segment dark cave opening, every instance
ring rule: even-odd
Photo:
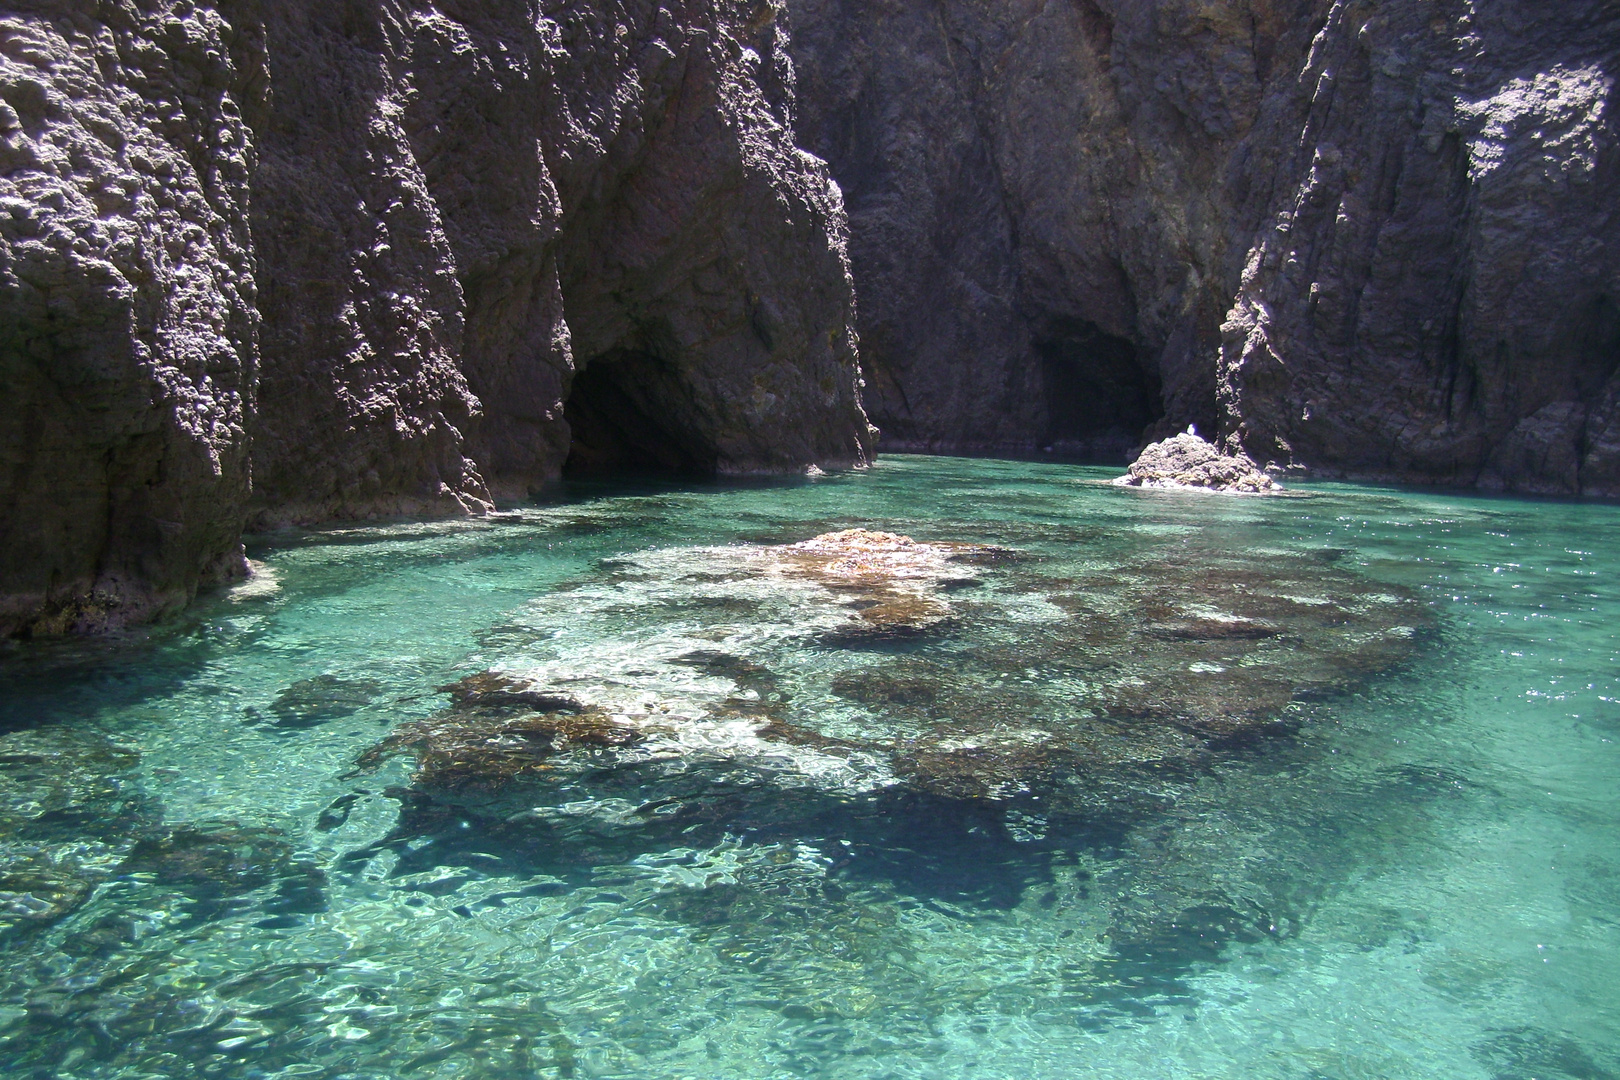
[[[675,376],[660,359],[646,352],[621,351],[594,358],[577,373],[564,410],[571,429],[571,446],[563,471],[568,476],[651,473],[686,476],[711,476],[716,472],[718,452],[684,418],[691,411],[683,406],[685,396]]]
[[[1136,346],[1126,339],[1106,333],[1093,322],[1067,318],[1050,321],[1046,333],[1034,343],[1041,362],[1047,425],[1042,447],[1073,455],[1110,461],[1125,460],[1138,446],[1145,430],[1163,418],[1160,377],[1144,363]]]
[[[1575,359],[1575,392],[1579,401],[1595,401],[1620,368],[1620,305],[1606,295],[1598,295],[1586,304],[1578,317],[1572,320],[1570,328]]]

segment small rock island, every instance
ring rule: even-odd
[[[1114,480],[1115,485],[1162,489],[1193,489],[1235,494],[1264,494],[1280,491],[1281,487],[1246,454],[1227,452],[1200,437],[1192,427],[1186,432],[1147,446],[1130,467],[1127,475]]]

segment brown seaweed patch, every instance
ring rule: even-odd
[[[448,791],[493,791],[517,780],[550,771],[552,758],[575,750],[627,748],[645,741],[646,733],[633,726],[619,722],[597,708],[576,713],[557,712],[511,717],[472,718],[456,713],[405,725],[360,757],[359,767],[370,769],[396,753],[411,752],[416,755],[415,786]]]
[[[455,708],[486,710],[529,710],[541,712],[579,712],[583,707],[573,696],[541,690],[524,681],[499,672],[487,671],[465,677],[458,682],[437,688],[438,692],[450,694]]]
[[[848,700],[871,706],[918,707],[934,705],[941,693],[941,673],[913,674],[884,667],[873,670],[863,670],[846,672],[834,677],[831,687],[833,693]]]

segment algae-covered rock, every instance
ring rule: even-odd
[[[576,749],[632,747],[646,741],[646,734],[630,724],[617,722],[599,709],[580,712],[552,712],[500,718],[485,717],[454,710],[442,717],[406,725],[361,758],[361,765],[368,768],[394,752],[413,751],[418,763],[412,782],[423,788],[448,792],[497,789],[536,772],[550,770],[552,758]]]
[[[577,700],[565,695],[551,694],[532,687],[520,680],[495,672],[481,672],[439,688],[439,692],[450,694],[456,707],[463,710],[514,710],[548,712],[578,712],[581,707]]]
[[[946,584],[960,577],[951,565],[952,560],[987,553],[994,550],[981,545],[919,542],[904,535],[858,528],[821,535],[804,542],[765,549],[758,557],[768,572],[802,577],[849,597],[845,604],[856,616],[827,635],[828,642],[848,644],[921,635],[946,629],[954,612],[943,594]]]
[[[668,549],[615,558],[610,579],[539,598],[524,617],[533,637],[511,635],[508,668],[475,673],[448,687],[450,709],[397,731],[361,761],[370,767],[392,753],[414,753],[413,815],[432,803],[514,827],[557,828],[556,814],[591,817],[593,833],[660,836],[678,821],[712,828],[727,820],[774,823],[831,813],[829,800],[921,797],[1004,805],[1038,794],[1052,806],[1086,807],[1133,769],[1193,765],[1233,737],[1273,730],[1304,701],[1350,688],[1409,657],[1432,617],[1413,597],[1308,553],[1219,550],[1179,536],[1098,558],[1079,576],[1053,576],[1040,559],[978,544],[920,541],[895,533],[853,528],[786,545]],[[965,559],[977,563],[971,593],[948,592]],[[748,601],[746,619],[732,617],[733,601]]]

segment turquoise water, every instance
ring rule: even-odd
[[[762,486],[588,486],[487,521],[376,525],[265,538],[249,547],[261,573],[173,624],[116,642],[16,646],[0,660],[0,1071],[6,1077],[947,1077],[1620,1078],[1620,665],[1620,508],[1317,484],[1258,500],[1113,489],[1105,471],[1060,465],[901,457],[862,473]],[[947,544],[901,581],[844,580],[780,547],[856,526]],[[476,686],[528,687],[554,704],[476,697]]]

